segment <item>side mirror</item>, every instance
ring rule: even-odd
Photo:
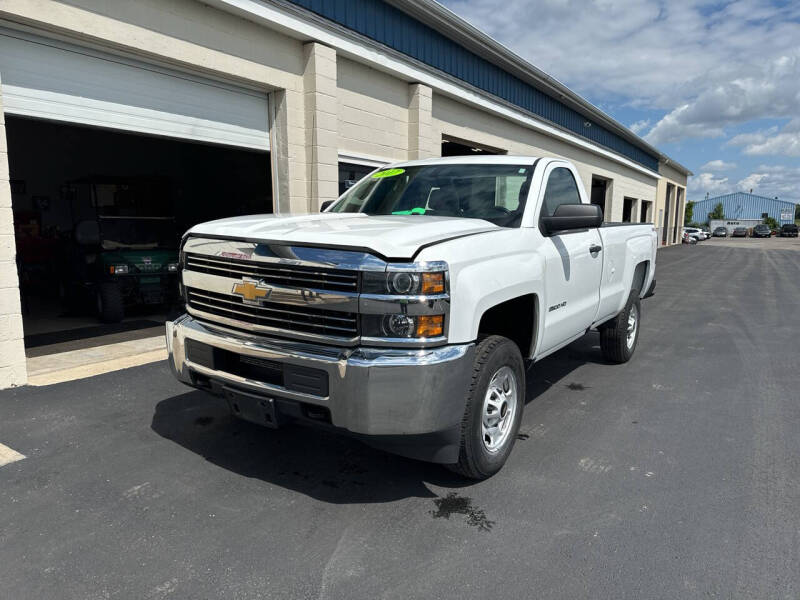
[[[332,200],[325,200],[320,206],[320,212],[324,212],[336,201]]]
[[[541,217],[541,223],[545,233],[551,234],[560,231],[595,228],[601,226],[603,221],[603,215],[602,210],[599,206],[592,204],[563,204],[558,206],[552,216],[545,216]]]

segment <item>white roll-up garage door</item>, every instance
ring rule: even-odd
[[[267,98],[265,94],[77,46],[0,28],[0,80],[2,87],[4,112],[11,114],[186,139],[202,142],[265,150],[269,148]]]

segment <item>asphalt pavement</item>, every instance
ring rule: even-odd
[[[800,587],[800,252],[702,245],[659,250],[656,295],[643,303],[642,331],[635,358],[623,366],[603,363],[595,333],[530,368],[528,398],[520,438],[505,470],[485,483],[464,482],[440,467],[392,456],[330,433],[294,427],[272,431],[232,419],[220,401],[177,384],[162,362],[42,388],[27,387],[0,392],[0,448],[26,456],[0,467],[0,597],[18,600],[128,598],[343,598],[689,598],[798,599]]]

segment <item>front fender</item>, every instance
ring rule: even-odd
[[[449,242],[427,251],[424,260],[446,260],[450,268],[450,283],[451,305],[448,332],[448,342],[459,344],[474,341],[477,337],[481,316],[489,309],[505,301],[530,294],[542,297],[544,261],[540,254],[532,249],[535,243],[530,230],[516,229]]]

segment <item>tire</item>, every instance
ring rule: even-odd
[[[630,293],[628,300],[624,308],[617,316],[600,327],[600,344],[602,353],[605,359],[614,363],[625,363],[633,356],[638,340],[641,322],[641,306],[638,289],[634,289]],[[628,337],[631,332],[633,337]],[[633,327],[632,333],[630,327]]]
[[[516,344],[505,337],[493,335],[480,340],[476,350],[465,410],[462,420],[459,459],[458,463],[447,466],[453,471],[467,478],[478,480],[487,479],[499,471],[505,463],[517,437],[525,402],[525,371],[523,359]],[[484,417],[488,419],[489,429],[484,422]],[[504,417],[493,417],[502,413]]]
[[[112,283],[103,283],[99,285],[97,293],[97,306],[99,319],[106,323],[116,323],[121,321],[124,316],[124,304],[122,294],[119,285]]]

